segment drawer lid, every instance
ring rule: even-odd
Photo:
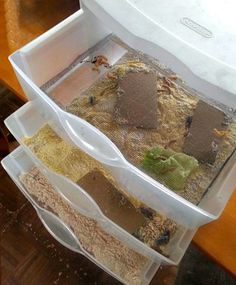
[[[191,0],[187,1],[179,0],[174,1],[170,0],[117,0],[113,1],[107,0],[81,0],[82,7],[86,7],[95,15],[121,39],[132,47],[140,50],[158,59],[176,72],[193,87],[204,93],[211,92],[215,92],[215,98],[230,106],[236,107],[236,51],[236,37],[235,12],[236,4],[234,0],[224,1],[202,0]]]

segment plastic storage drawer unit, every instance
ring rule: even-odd
[[[11,132],[22,146],[3,160],[2,164],[23,193],[33,205],[42,221],[51,234],[64,245],[87,256],[102,268],[124,283],[128,283],[84,251],[70,227],[63,222],[60,218],[41,207],[19,180],[20,173],[29,171],[35,165],[51,184],[57,193],[74,209],[97,222],[106,232],[149,260],[140,279],[140,284],[148,284],[160,264],[178,264],[198,227],[219,217],[235,187],[234,175],[236,170],[235,155],[235,130],[236,86],[233,79],[235,75],[234,38],[233,20],[230,5],[224,7],[226,17],[219,23],[218,18],[222,7],[220,3],[214,4],[214,17],[211,16],[212,7],[209,1],[194,0],[187,3],[179,0],[174,3],[170,1],[136,1],[82,0],[81,5],[82,9],[11,55],[9,59],[29,102],[4,121]],[[48,168],[26,144],[24,138],[34,136],[46,123],[62,140],[92,157],[106,169],[134,204],[140,203],[147,206],[177,223],[180,229],[170,242],[168,257],[161,253],[153,250],[106,217],[94,199],[81,187],[66,177]],[[210,144],[212,154],[201,158],[206,162],[197,161],[195,157],[183,153],[182,141],[190,139],[198,124],[209,133],[199,133],[203,137],[216,137]],[[205,187],[200,199],[195,203],[172,186],[183,184],[191,171],[197,169],[202,173],[194,183],[193,192],[200,187],[199,177],[202,177]],[[122,102],[128,101],[123,94],[129,94],[131,104],[127,110]],[[210,181],[206,180],[205,169],[213,172]],[[162,133],[170,139],[166,143],[159,133],[162,127]],[[112,118],[111,125],[115,128],[107,128],[107,118]],[[176,132],[176,127],[182,123],[181,135]],[[138,156],[128,157],[127,149]],[[153,173],[144,168],[145,164],[151,169],[155,168]],[[219,163],[219,156],[224,152],[224,159]],[[138,107],[144,118],[138,117]],[[140,157],[140,149],[143,150],[142,163]],[[206,121],[202,119],[205,109]],[[163,144],[154,148],[156,142]],[[233,126],[230,132],[226,127]],[[200,155],[193,148],[193,153]],[[227,140],[223,147],[221,142]],[[230,134],[230,140],[226,137]]]
[[[138,8],[143,6],[143,1],[132,2],[128,1],[116,1],[112,4],[108,1],[82,1],[82,9],[9,57],[18,78],[29,100],[37,101],[44,114],[53,124],[58,135],[64,135],[64,139],[68,140],[108,167],[116,179],[128,193],[152,208],[158,210],[189,228],[195,228],[217,218],[221,213],[235,186],[233,177],[235,169],[235,159],[231,157],[221,172],[208,187],[207,193],[203,197],[198,205],[189,202],[127,161],[116,146],[103,134],[89,123],[80,118],[62,110],[44,91],[49,81],[55,88],[61,81],[66,82],[70,75],[72,79],[71,87],[66,85],[69,89],[64,88],[62,102],[70,103],[78,89],[78,93],[87,88],[103,74],[104,70],[100,73],[92,72],[79,59],[85,59],[94,54],[106,54],[111,65],[115,63],[125,54],[124,48],[117,43],[109,40],[109,36],[113,32],[123,40],[145,52],[168,64],[173,70],[178,72],[191,86],[197,88],[205,93],[207,97],[211,97],[230,107],[235,105],[234,95],[225,83],[229,79],[218,81],[214,78],[205,77],[204,85],[202,75],[210,65],[201,65],[202,70],[195,66],[196,55],[199,54],[199,63],[203,58],[203,53],[195,49],[166,30],[148,16],[149,10],[144,13]],[[211,66],[208,74],[216,75],[220,62],[216,60],[213,66],[212,59],[205,54],[204,59],[208,59]],[[184,52],[186,48],[186,58],[183,59],[180,49],[180,43]],[[132,12],[133,18],[125,17],[126,11]],[[169,51],[162,48],[171,41]],[[77,73],[77,80],[73,80],[73,73]],[[188,13],[191,9],[194,1],[189,4]],[[150,1],[157,8],[158,2]],[[181,32],[189,34],[189,30],[182,31],[182,27]],[[121,2],[127,10],[121,8]],[[158,38],[160,30],[162,36]],[[192,35],[194,42],[196,36]],[[227,66],[222,63],[222,68]],[[113,11],[111,5],[115,5]],[[175,52],[170,49],[176,48]]]

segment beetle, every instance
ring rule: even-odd
[[[89,96],[88,100],[90,105],[94,105],[96,100],[96,97],[94,96]]]

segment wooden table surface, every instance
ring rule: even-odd
[[[195,235],[193,240],[196,245],[203,251],[234,276],[236,277],[236,190],[231,197],[227,205],[219,219],[215,221],[201,227]]]
[[[5,85],[24,101],[26,101],[26,98],[18,82],[8,59],[9,55],[50,28],[64,19],[79,9],[79,0],[52,0],[48,1],[32,0],[0,0],[0,82]]]
[[[26,100],[22,90],[18,83],[10,64],[7,59],[8,55],[51,27],[78,9],[78,1],[56,0],[45,1],[33,0],[27,0],[23,1],[17,0],[0,1],[0,81],[13,91],[21,99]],[[235,276],[236,276],[236,193],[234,193],[220,218],[216,221],[202,227],[198,231],[194,238],[194,243],[208,255],[214,259],[219,264]]]

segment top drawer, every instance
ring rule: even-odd
[[[191,124],[191,118],[200,98],[215,110],[222,105],[212,101],[185,86],[181,80],[176,81],[172,73],[155,60],[133,50],[118,40],[110,37],[111,32],[87,10],[81,10],[70,17],[14,54],[10,58],[18,78],[29,100],[35,100],[44,116],[52,121],[56,132],[107,166],[128,192],[152,208],[163,207],[161,211],[187,227],[193,228],[217,218],[223,209],[234,188],[233,175],[235,167],[234,160],[231,156],[235,146],[235,121],[230,122],[230,128],[225,131],[216,129],[216,149],[218,145],[218,137],[222,136],[223,140],[219,139],[219,149],[216,160],[213,164],[203,163],[183,154],[184,134],[186,123]],[[145,73],[154,73],[157,79],[155,94],[158,102],[149,97],[149,108],[158,105],[152,117],[157,115],[158,126],[151,129],[140,126],[127,126],[119,119],[115,122],[111,114],[119,103],[117,90],[120,80],[128,71],[134,74]],[[104,73],[109,76],[103,78],[108,81],[110,91],[106,93],[101,90],[102,95],[94,95],[93,91],[104,87],[102,82]],[[134,101],[136,107],[144,105],[147,99],[141,96]],[[233,117],[233,112],[224,106],[222,114]],[[156,161],[149,157],[154,154],[162,159],[156,167]],[[112,118],[111,126],[116,127],[108,130],[106,118]],[[82,120],[76,116],[67,114],[63,109],[67,109],[80,116]],[[134,84],[143,89],[142,78]],[[131,106],[123,111],[128,115],[133,111]],[[103,105],[100,99],[103,94],[106,99]],[[129,178],[124,182],[124,171]],[[207,126],[209,119],[206,115],[205,121]],[[144,168],[145,160],[150,159]],[[146,113],[150,114],[150,109],[146,109]],[[97,60],[100,55],[100,64]],[[167,152],[164,147],[168,148]]]

